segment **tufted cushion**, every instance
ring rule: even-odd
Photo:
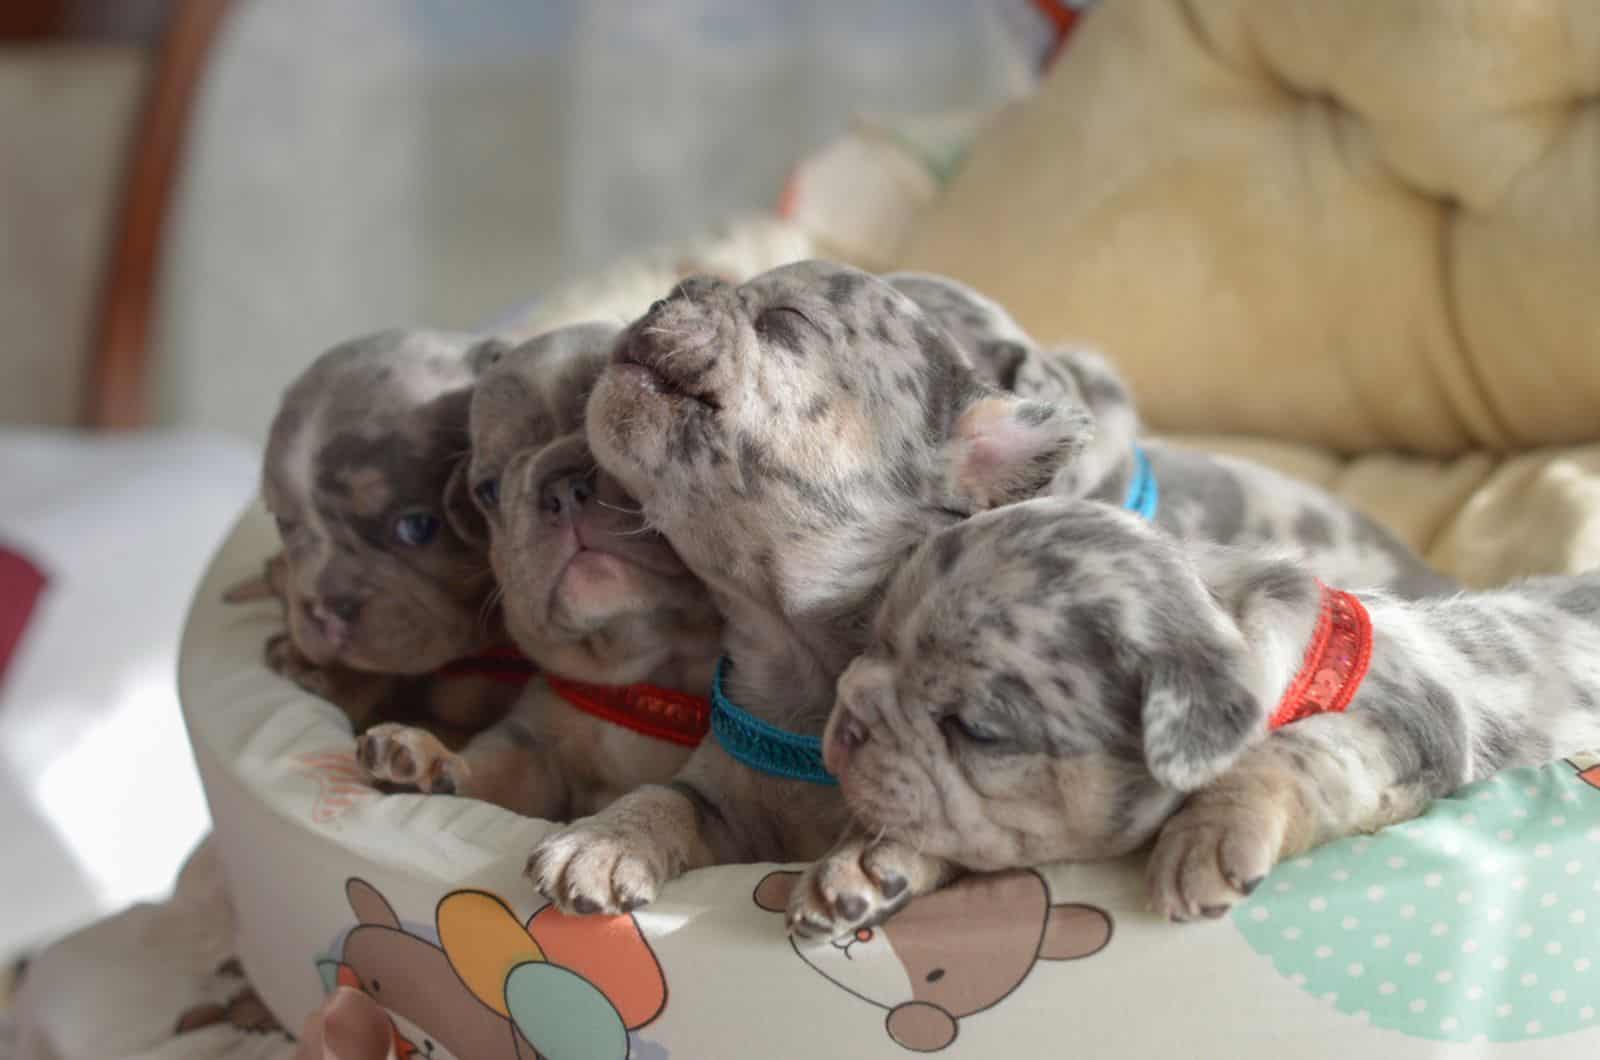
[[[1034,101],[1001,116],[904,249],[900,265],[958,275],[1003,301],[1042,339],[1093,341],[1111,350],[1134,384],[1148,417],[1159,429],[1240,433],[1315,443],[1348,453],[1391,448],[1441,456],[1600,439],[1600,4],[1592,0],[1396,0],[1332,3],[1321,0],[1120,0],[1094,9]]]

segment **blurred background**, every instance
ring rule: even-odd
[[[471,328],[565,280],[631,252],[683,239],[738,211],[773,207],[795,162],[845,131],[853,114],[989,109],[1026,88],[1036,68],[1025,8],[976,0],[685,0],[641,5],[516,0],[9,0],[0,7],[0,481],[0,842],[8,867],[0,957],[165,888],[208,822],[177,711],[173,672],[178,632],[191,589],[211,550],[254,491],[258,452],[280,391],[323,347],[360,332],[403,324]]]

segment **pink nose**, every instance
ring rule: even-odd
[[[850,755],[869,739],[867,727],[843,705],[837,705],[824,733],[823,750],[824,763],[830,773],[840,777],[846,769]]]
[[[307,612],[323,638],[336,647],[341,646],[348,640],[350,629],[348,621],[339,614],[335,608],[330,607],[321,600],[310,602]]]

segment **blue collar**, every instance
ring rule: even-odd
[[[730,664],[728,657],[724,656],[718,660],[711,691],[711,732],[724,750],[737,761],[762,773],[822,785],[836,785],[839,781],[823,766],[821,738],[792,733],[769,724],[737,706],[726,697],[723,688],[724,675]]]
[[[1133,475],[1124,504],[1125,509],[1139,515],[1147,520],[1153,520],[1157,511],[1159,500],[1159,487],[1148,457],[1142,447],[1135,443],[1134,448],[1134,468]]]

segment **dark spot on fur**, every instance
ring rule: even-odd
[[[848,271],[841,271],[834,274],[830,279],[827,286],[826,297],[834,307],[841,310],[852,303],[865,281],[864,277],[857,273]]]
[[[1326,514],[1308,506],[1302,509],[1294,524],[1294,531],[1297,537],[1302,543],[1315,548],[1326,548],[1332,544],[1333,536],[1332,524]]]

